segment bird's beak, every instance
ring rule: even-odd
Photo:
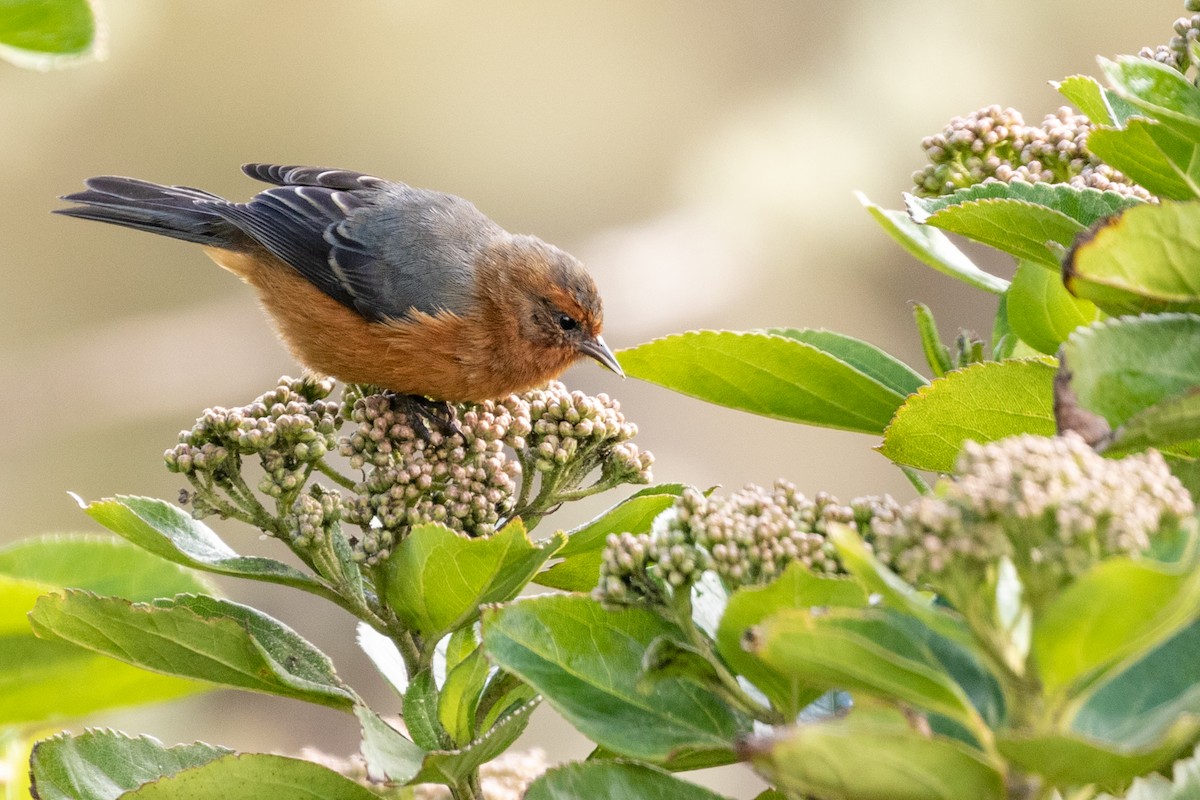
[[[624,379],[625,374],[618,361],[601,336],[598,335],[585,341],[579,346],[579,350],[584,354],[592,358]]]

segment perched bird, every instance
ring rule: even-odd
[[[61,198],[78,204],[55,213],[129,227],[200,244],[214,261],[256,288],[262,304],[295,358],[310,369],[349,382],[375,385],[399,394],[452,402],[494,399],[537,386],[557,376],[581,356],[589,356],[620,375],[624,373],[602,337],[602,303],[594,281],[576,258],[533,236],[511,234],[459,197],[340,169],[252,164],[242,166],[247,176],[275,185],[238,204],[201,190],[112,176],[88,178],[87,190]]]

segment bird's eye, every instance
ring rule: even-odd
[[[579,323],[572,317],[566,314],[558,314],[556,321],[562,331],[567,332],[576,330],[579,326]]]

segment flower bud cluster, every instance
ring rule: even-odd
[[[707,497],[691,488],[685,491],[670,510],[657,517],[650,533],[610,535],[603,553],[597,596],[606,602],[660,602],[667,591],[693,585],[704,570],[714,570],[728,589],[767,583],[778,576],[795,561],[818,573],[837,574],[842,568],[826,535],[829,523],[839,522],[865,531],[873,519],[895,520],[901,507],[890,496],[859,497],[846,506],[825,492],[811,499],[798,492],[793,484],[780,479],[770,489],[751,484],[727,497],[715,495]]]
[[[1157,61],[1181,72],[1185,72],[1192,64],[1190,49],[1200,36],[1200,12],[1200,2],[1189,0],[1185,3],[1186,10],[1192,13],[1188,16],[1178,18],[1173,24],[1174,34],[1168,44],[1142,48],[1137,55]]]
[[[294,378],[281,378],[277,387],[246,406],[231,408],[218,407],[206,409],[190,430],[181,432],[178,445],[164,453],[168,469],[195,478],[201,473],[219,484],[240,471],[242,455],[258,455],[264,474],[258,488],[265,494],[278,499],[300,490],[313,463],[319,460],[337,445],[336,433],[342,422],[338,403],[325,400],[334,388],[332,379]],[[195,509],[201,513],[205,507],[200,503]]]
[[[1094,125],[1083,115],[1074,113],[1067,106],[1045,117],[1040,126],[1027,125],[1019,111],[992,105],[953,119],[942,132],[925,138],[922,147],[930,163],[912,175],[917,195],[938,196],[987,181],[1066,183],[1079,188],[1092,188],[1150,199],[1151,195],[1120,172],[1104,164],[1086,149],[1086,139]]]
[[[648,483],[651,479],[652,454],[641,451],[631,440],[637,435],[637,426],[625,420],[619,402],[602,393],[596,396],[588,396],[578,391],[568,391],[561,382],[552,381],[545,388],[532,390],[520,396],[512,395],[503,402],[514,418],[523,421],[522,433],[509,444],[517,451],[526,450],[536,473],[548,473],[567,469],[581,477],[598,466],[602,468],[601,480],[612,483]]]
[[[348,500],[344,518],[363,527],[364,536],[356,545],[356,557],[370,564],[386,557],[399,535],[416,524],[436,521],[474,537],[492,534],[498,521],[512,510],[521,467],[504,453],[505,441],[517,441],[529,424],[517,422],[504,404],[489,402],[464,407],[449,431],[432,430],[421,436],[410,411],[396,406],[387,394],[355,398],[344,414],[357,427],[340,442],[340,450],[354,468],[366,470],[365,479],[356,486],[356,496]]]
[[[329,528],[341,520],[343,514],[342,499],[339,493],[325,489],[317,485],[311,485],[308,492],[301,493],[294,502],[291,513],[287,517],[292,543],[295,548],[303,550],[316,550],[329,546]]]
[[[1107,556],[1139,554],[1148,548],[1155,533],[1174,526],[1195,512],[1191,497],[1155,450],[1116,460],[1101,457],[1073,432],[1061,437],[1018,436],[985,445],[965,444],[953,480],[943,481],[934,495],[923,496],[905,506],[896,519],[877,518],[872,522],[873,545],[880,558],[909,582],[937,586],[940,578],[952,571],[968,578],[982,578],[1000,557],[1009,556],[1034,588],[1054,589]]]

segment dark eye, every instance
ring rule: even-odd
[[[569,315],[559,313],[556,318],[556,321],[562,331],[567,332],[574,331],[579,327],[579,323]]]

